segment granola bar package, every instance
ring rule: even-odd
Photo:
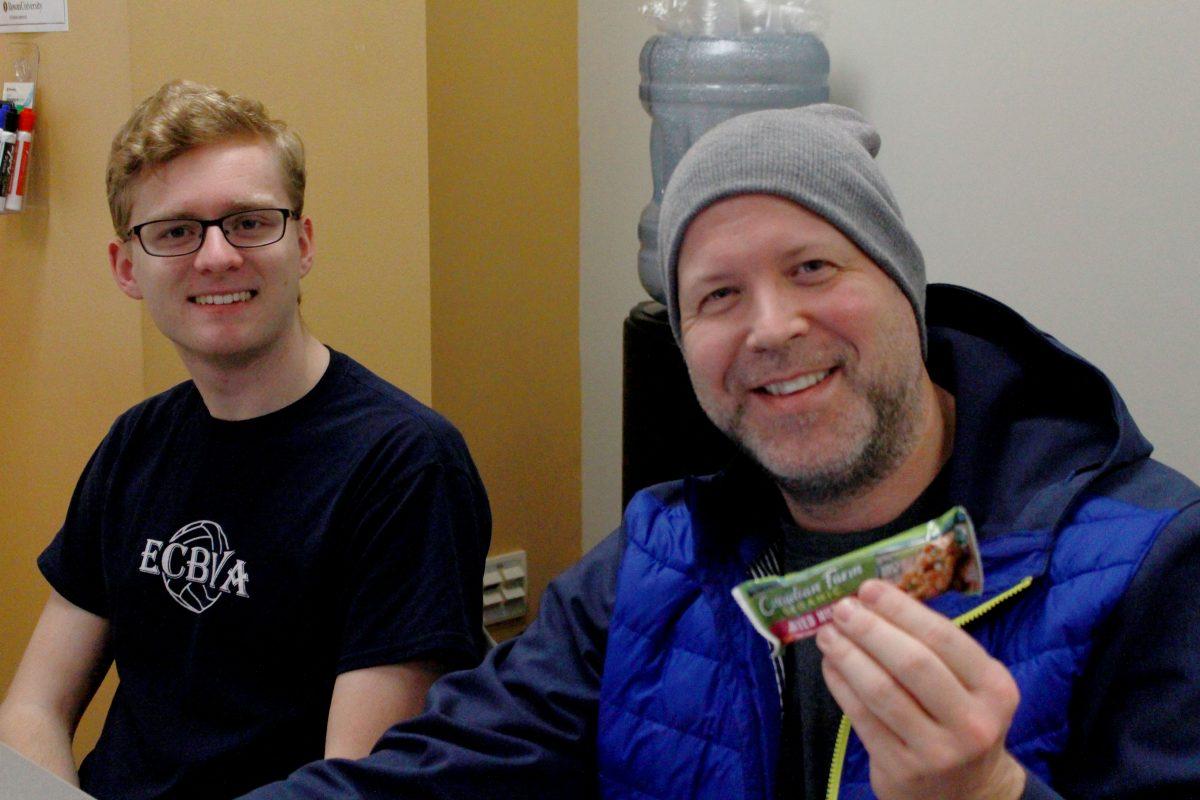
[[[734,598],[755,627],[771,644],[775,655],[787,644],[811,636],[832,618],[832,606],[837,600],[856,593],[859,586],[868,579],[877,578],[890,582],[918,599],[930,599],[950,590],[979,595],[983,589],[982,567],[973,525],[964,507],[956,506],[938,518],[876,543],[799,572],[750,580],[732,589]]]

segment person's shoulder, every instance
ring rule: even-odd
[[[742,509],[758,507],[762,501],[778,500],[777,492],[758,467],[747,457],[738,455],[717,472],[704,475],[691,475],[650,485],[634,493],[631,497],[627,508],[663,509],[686,506],[707,509],[708,505],[722,507],[730,503]]]
[[[160,447],[171,429],[177,425],[182,415],[192,412],[196,403],[200,402],[191,381],[186,381],[136,404],[117,416],[110,426],[93,453],[85,472],[95,469],[106,470],[122,460],[130,459],[134,462],[144,460],[148,453]]]
[[[1123,466],[1107,475],[1092,488],[1094,492],[1118,501],[1150,510],[1182,510],[1200,504],[1200,487],[1192,480],[1178,471],[1152,458],[1144,458]]]
[[[454,425],[442,415],[401,388],[383,378],[347,355],[331,350],[331,369],[337,369],[342,391],[392,422],[407,421],[428,428],[431,434],[458,433]]]
[[[192,381],[187,380],[143,400],[129,408],[117,417],[110,429],[109,436],[128,436],[139,430],[152,429],[162,425],[172,424],[181,414],[192,413],[196,410],[196,404],[200,402],[198,394]]]
[[[429,456],[441,460],[467,455],[466,443],[457,427],[445,417],[401,388],[386,380],[352,358],[331,349],[331,369],[336,370],[338,405],[356,408],[355,419],[376,435],[402,441],[408,449],[425,452]]]

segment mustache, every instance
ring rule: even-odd
[[[850,361],[849,354],[840,349],[829,349],[817,352],[798,352],[799,348],[790,348],[740,356],[731,370],[735,383],[740,387],[754,388],[802,375],[827,370],[831,371],[844,368]]]

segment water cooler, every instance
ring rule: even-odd
[[[642,213],[638,227],[640,245],[638,269],[641,283],[652,299],[635,305],[624,324],[623,457],[622,504],[644,486],[690,474],[705,474],[721,468],[734,449],[706,418],[694,398],[683,361],[669,329],[657,253],[658,214],[662,193],[677,163],[693,142],[714,125],[739,114],[766,108],[787,108],[828,100],[829,55],[822,41],[812,33],[765,33],[726,37],[703,35],[657,35],[645,43],[640,55],[640,98],[652,121],[650,148],[654,194]]]

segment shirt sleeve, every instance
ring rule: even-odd
[[[102,546],[102,519],[107,496],[112,453],[116,448],[115,433],[111,431],[90,458],[75,487],[63,525],[38,559],[38,567],[53,589],[73,604],[93,614],[107,618],[111,615],[103,571]]]
[[[477,798],[489,800],[526,800],[531,797],[595,798],[597,794],[595,751],[599,688],[623,538],[615,532],[548,587],[542,598],[539,616],[524,634],[495,648],[478,668],[445,676],[431,687],[425,714],[390,728],[367,759],[318,761],[292,774],[286,781],[268,785],[246,796],[245,800],[315,800],[330,797],[363,798]]]
[[[1055,770],[1052,782],[1065,797],[1093,800],[1144,797],[1200,797],[1200,651],[1200,605],[1194,597],[1200,582],[1200,504],[1194,503],[1180,512],[1160,534],[1097,642],[1096,650],[1071,702],[1071,736],[1061,765]]]
[[[490,539],[491,519],[485,491],[461,439],[455,438],[460,446],[436,459],[411,465],[412,447],[382,448],[359,482],[350,498],[352,529],[339,583],[346,599],[346,613],[338,656],[337,672],[421,659],[437,660],[446,670],[476,666],[485,651],[482,624],[482,573]]]

